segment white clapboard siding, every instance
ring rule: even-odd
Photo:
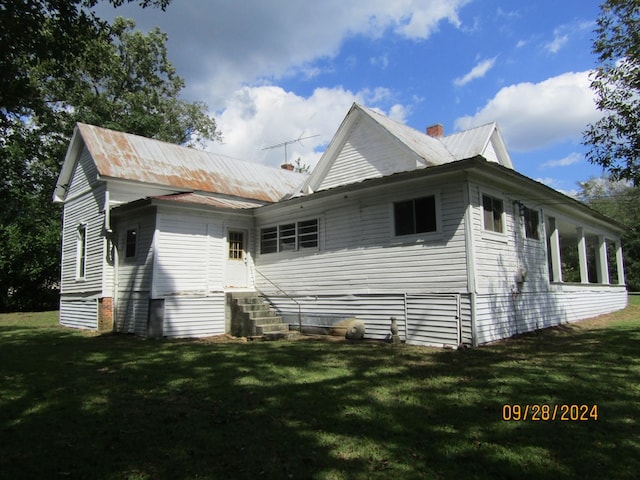
[[[285,217],[280,211],[273,215],[260,215],[260,226],[276,225],[287,217],[291,222],[320,217],[320,245],[318,249],[305,249],[298,251],[257,255],[256,267],[261,274],[290,294],[334,294],[348,291],[359,294],[376,292],[403,293],[432,291],[437,292],[460,292],[466,289],[466,263],[462,192],[461,184],[441,185],[437,187],[414,184],[409,187],[391,189],[374,197],[365,195],[338,209],[332,199],[305,206],[304,211],[289,211]],[[393,231],[393,202],[402,199],[416,198],[432,194],[439,195],[442,231],[422,236],[396,237]],[[269,283],[259,274],[256,279],[261,288],[268,288]]]
[[[66,194],[66,198],[71,199],[82,193],[86,192],[90,189],[91,185],[95,183],[98,177],[97,167],[85,145],[82,150],[74,169]]]
[[[478,344],[480,344],[539,329],[592,317],[622,309],[627,305],[627,294],[624,287],[600,286],[554,285],[554,289],[546,292],[526,293],[519,295],[478,295],[476,302]]]
[[[156,296],[185,292],[205,292],[207,288],[208,247],[207,224],[203,218],[162,214],[158,216],[158,228],[156,244],[156,256],[154,278]]]
[[[457,347],[462,341],[460,313],[460,301],[458,295],[407,295],[406,343],[414,345],[427,346],[448,346]]]
[[[98,300],[95,298],[82,299],[84,298],[67,298],[63,297],[60,301],[60,309],[59,316],[61,325],[68,327],[76,328],[97,329],[98,325]]]
[[[104,185],[99,185],[89,192],[85,193],[64,205],[63,214],[64,218],[62,236],[61,281],[61,294],[97,292],[101,292],[103,284],[103,274],[106,240],[103,234],[104,220],[103,210],[104,196]],[[79,224],[86,224],[87,246],[87,257],[85,278],[81,280],[76,278],[77,266],[77,248],[78,228]]]
[[[164,301],[164,314],[163,335],[169,337],[200,337],[225,334],[225,297],[224,292],[212,294],[205,297],[185,296],[167,297]]]
[[[116,317],[115,322],[117,331],[121,333],[130,333],[146,337],[149,311],[149,294],[145,292],[133,292],[124,290],[119,292],[116,311]]]
[[[187,294],[219,291],[223,288],[227,254],[226,235],[226,226],[230,220],[221,215],[191,215],[176,211],[166,211],[158,214],[156,233],[154,272],[154,291],[157,296],[188,293]],[[249,230],[252,226],[251,221],[241,220],[230,223],[230,228],[237,228]]]
[[[118,221],[116,225],[119,245],[118,286],[119,290],[127,292],[143,291],[147,292],[151,290],[153,274],[153,240],[155,232],[155,213],[152,209],[144,213]],[[129,229],[136,229],[136,254],[134,258],[126,258],[126,236]]]
[[[404,294],[367,294],[312,296],[297,296],[294,301],[275,292],[266,296],[275,309],[291,324],[297,325],[298,305],[299,304],[303,319],[303,324],[327,324],[326,319],[331,319],[331,324],[343,319],[354,317],[365,322],[365,338],[378,339],[386,339],[390,338],[391,317],[396,317],[400,336],[405,337],[404,325],[405,307]]]
[[[367,178],[375,178],[397,172],[410,170],[416,168],[416,156],[410,154],[408,150],[398,148],[398,143],[386,135],[382,135],[374,129],[371,119],[361,118],[355,124],[350,135],[318,189],[322,190],[349,183],[357,182]]]

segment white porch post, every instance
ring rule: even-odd
[[[586,239],[583,227],[577,227],[578,241],[578,245],[579,263],[580,271],[581,283],[589,283],[588,269],[587,254],[586,243]]]
[[[606,240],[604,236],[598,236],[598,248],[596,252],[597,278],[598,283],[603,284],[609,284],[609,274],[607,252]]]
[[[560,251],[560,236],[555,217],[549,217],[549,222],[551,233],[549,237],[550,249],[552,272],[552,282],[562,282],[561,256]]]
[[[615,243],[616,253],[617,275],[618,277],[617,282],[620,286],[625,284],[625,279],[624,266],[622,246],[620,240],[616,240]]]

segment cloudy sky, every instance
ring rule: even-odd
[[[492,121],[498,122],[517,171],[564,192],[576,191],[576,182],[602,174],[601,169],[586,163],[581,138],[586,125],[598,119],[588,76],[597,63],[591,51],[599,0],[537,0],[533,2],[505,0],[350,0],[173,0],[165,12],[129,5],[114,9],[101,4],[97,13],[108,20],[118,15],[135,19],[138,28],[145,31],[157,26],[168,34],[169,58],[186,82],[185,99],[204,101],[217,121],[225,141],[209,146],[209,150],[276,166],[284,161],[284,148],[263,148],[299,138],[312,137],[287,146],[288,161],[301,158],[302,163],[314,166],[353,102],[361,103],[423,132],[427,125],[442,123],[446,134]]]

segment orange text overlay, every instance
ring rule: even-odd
[[[504,404],[502,407],[502,421],[597,421],[599,413],[597,404],[591,405],[569,404]]]

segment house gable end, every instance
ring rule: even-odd
[[[411,128],[393,121],[376,112],[354,104],[348,113],[314,171],[303,187],[303,192],[306,193],[393,174],[448,162],[454,159],[439,140],[427,136]]]

